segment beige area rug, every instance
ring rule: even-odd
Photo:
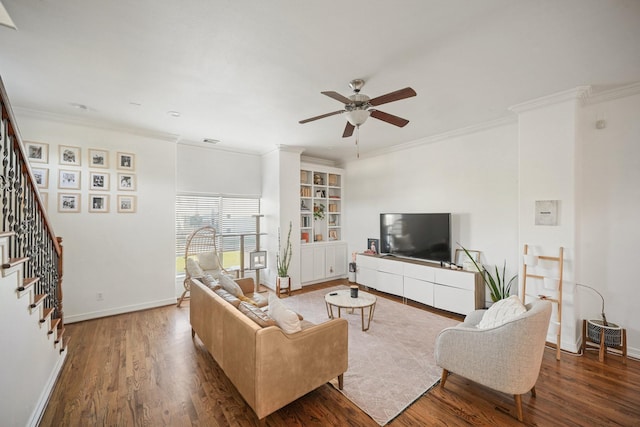
[[[349,367],[344,376],[343,394],[383,427],[438,382],[442,371],[435,365],[434,352],[435,338],[439,331],[447,327],[457,325],[458,321],[440,316],[399,303],[378,297],[374,317],[369,330],[364,333],[361,329],[361,320],[360,309],[350,313],[346,309],[342,309],[342,317],[349,321]],[[349,289],[345,285],[292,296],[282,300],[286,305],[303,315],[305,319],[317,323],[328,321],[324,298],[326,293],[339,289]],[[367,319],[368,310],[365,310],[365,324]]]

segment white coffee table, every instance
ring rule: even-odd
[[[350,296],[350,290],[340,290],[325,294],[325,300],[328,317],[334,319],[333,308],[335,306],[338,310],[338,317],[341,317],[341,309],[343,308],[352,310],[360,308],[361,312],[362,330],[366,331],[370,328],[370,323],[374,315],[377,298],[373,295],[359,290],[357,299]],[[368,322],[365,329],[364,312],[364,308],[369,308]]]

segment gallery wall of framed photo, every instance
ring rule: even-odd
[[[54,210],[54,206],[49,206],[49,190],[55,191],[57,195],[55,210],[60,213],[78,213],[82,212],[97,213],[137,213],[137,195],[138,185],[136,171],[136,154],[124,151],[115,151],[97,148],[87,148],[69,145],[57,145],[57,161],[51,155],[49,143],[25,141],[25,148],[42,201],[47,210]],[[115,209],[111,206],[115,202]]]

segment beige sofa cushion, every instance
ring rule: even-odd
[[[243,301],[240,304],[238,308],[240,311],[257,324],[262,327],[275,326],[277,325],[274,319],[273,319],[256,306]]]
[[[219,289],[214,289],[214,292],[226,301],[233,305],[236,309],[240,305],[241,301],[236,297],[228,292],[223,288],[217,288]]]

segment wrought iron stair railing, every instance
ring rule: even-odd
[[[43,307],[53,309],[52,318],[59,319],[58,328],[62,329],[64,325],[63,319],[62,280],[63,273],[62,266],[63,256],[62,239],[55,235],[40,196],[5,88],[0,77],[1,113],[0,140],[1,175],[0,180],[0,194],[2,198],[2,228],[0,232],[11,232],[15,233],[8,246],[9,257],[13,259],[28,257],[28,261],[24,265],[24,275],[28,283],[33,282],[35,294],[46,294]]]

